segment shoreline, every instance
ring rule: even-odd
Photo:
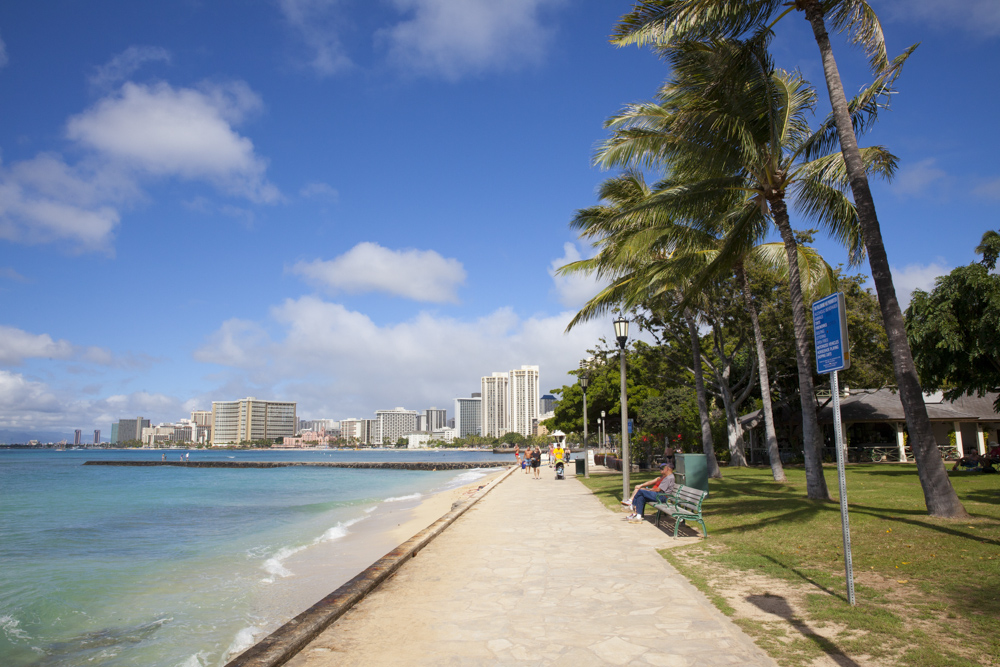
[[[316,543],[282,560],[282,566],[292,573],[287,580],[277,581],[274,588],[261,593],[254,605],[253,616],[269,620],[264,624],[241,630],[221,656],[226,662],[234,660],[313,607],[339,589],[363,574],[381,559],[430,527],[453,509],[507,472],[507,468],[485,469],[483,476],[454,488],[446,488],[428,495],[412,499],[381,500],[360,517],[338,524],[344,528],[344,535],[333,541]]]

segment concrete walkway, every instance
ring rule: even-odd
[[[575,478],[557,482],[547,467],[538,481],[516,471],[397,572],[395,576],[332,625],[286,665],[293,667],[323,667],[331,665],[470,665],[515,664],[583,666],[592,665],[777,665],[655,551],[673,540],[650,523],[628,524],[622,514],[610,512]]]

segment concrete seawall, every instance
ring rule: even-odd
[[[513,461],[446,462],[421,461],[417,462],[336,462],[234,461],[157,461],[86,461],[82,465],[123,466],[136,466],[140,467],[157,466],[166,466],[200,468],[276,468],[297,466],[308,467],[361,469],[417,470],[424,471],[439,471],[505,467],[514,465]]]

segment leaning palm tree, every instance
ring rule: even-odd
[[[595,317],[614,307],[628,309],[653,303],[678,305],[693,300],[683,295],[691,286],[691,277],[716,262],[722,240],[699,229],[665,206],[647,204],[656,192],[648,189],[640,173],[629,171],[622,175],[608,180],[601,186],[601,197],[607,204],[579,211],[572,224],[581,231],[581,237],[591,239],[601,250],[595,257],[569,264],[559,269],[560,273],[590,272],[611,281],[611,285],[590,300],[570,323],[570,328],[579,322]],[[785,481],[772,416],[767,356],[745,268],[745,264],[755,264],[786,274],[788,266],[782,244],[766,243],[752,248],[734,264],[733,270],[742,289],[745,307],[752,323],[759,369],[766,438],[773,475],[776,481]],[[702,425],[703,448],[709,457],[711,474],[718,475],[707,407],[707,394],[703,375],[697,312],[705,310],[707,305],[695,300],[695,305],[682,304],[679,314],[687,325],[693,357],[692,370]],[[807,277],[807,287],[815,293],[829,293],[834,271],[811,248],[797,246],[799,274]],[[731,448],[740,437],[734,416],[727,414]],[[701,217],[716,217],[721,211],[703,210]],[[698,289],[698,297],[705,297],[704,290]]]
[[[688,42],[663,52],[673,66],[674,78],[660,90],[657,101],[629,106],[606,124],[615,131],[598,152],[597,161],[605,167],[668,167],[675,180],[650,197],[648,205],[695,213],[720,200],[729,203],[725,216],[701,220],[704,227],[723,225],[726,241],[703,280],[718,270],[727,269],[750,250],[773,224],[779,231],[787,256],[803,427],[803,443],[809,498],[826,499],[829,495],[822,469],[822,440],[816,416],[816,404],[808,342],[808,329],[796,241],[788,210],[789,198],[802,214],[813,219],[848,247],[855,262],[863,255],[855,209],[844,193],[847,186],[841,155],[831,154],[808,158],[829,133],[823,128],[814,133],[807,122],[816,102],[814,90],[797,74],[774,69],[767,51],[767,39],[748,42],[718,41],[711,43]],[[869,147],[862,151],[868,169],[891,175],[895,159],[881,147]]]
[[[892,357],[897,383],[929,515],[955,518],[968,516],[948,478],[932,432],[915,366],[906,336],[903,315],[897,299],[863,155],[858,146],[851,106],[845,94],[827,29],[827,21],[837,31],[848,32],[853,42],[863,47],[878,81],[892,85],[902,63],[914,47],[892,62],[888,58],[881,26],[877,16],[865,0],[674,0],[638,0],[632,11],[622,17],[611,40],[618,45],[652,45],[660,49],[688,40],[708,40],[768,32],[777,21],[794,11],[801,12],[809,24],[819,48],[832,110],[831,117],[841,149],[850,188],[853,196]]]
[[[595,257],[569,264],[559,269],[562,274],[584,272],[612,283],[592,298],[568,324],[567,331],[578,324],[595,318],[617,307],[625,311],[656,301],[663,304],[665,295],[678,302],[682,300],[684,286],[689,282],[687,264],[696,249],[711,241],[708,236],[688,232],[660,209],[642,207],[651,191],[639,171],[630,171],[606,181],[600,187],[600,197],[604,204],[579,211],[570,225],[581,230],[581,237],[589,238],[601,249]],[[692,368],[701,428],[703,451],[707,458],[709,475],[715,479],[721,476],[714,448],[695,307],[687,304],[681,314],[688,327],[693,357]]]

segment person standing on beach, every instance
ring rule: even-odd
[[[521,458],[521,456],[519,444],[515,444],[514,452],[515,454],[515,458],[520,464]]]
[[[533,475],[535,479],[540,479],[540,470],[541,452],[540,448],[536,445],[531,453],[531,464]]]

